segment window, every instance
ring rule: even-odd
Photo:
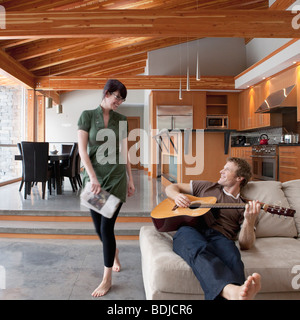
[[[27,106],[26,94],[27,90],[21,86],[0,86],[0,183],[7,182],[21,177],[21,161],[15,161],[14,156],[19,153],[17,143],[25,139],[26,118],[25,118]]]

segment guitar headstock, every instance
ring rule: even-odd
[[[268,205],[266,209],[263,209],[266,211],[272,214],[275,214],[281,216],[290,217],[294,217],[296,210],[288,208],[284,208],[279,206],[272,206]]]

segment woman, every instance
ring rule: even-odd
[[[118,257],[119,250],[116,247],[116,242],[114,232],[114,228],[115,222],[122,205],[126,200],[126,192],[128,196],[133,195],[135,189],[132,176],[130,163],[128,158],[127,147],[127,126],[123,125],[127,123],[126,117],[116,112],[115,112],[121,103],[124,102],[127,95],[127,89],[119,80],[108,80],[103,90],[103,97],[100,106],[93,110],[85,110],[81,115],[78,122],[78,141],[80,157],[85,169],[83,180],[84,185],[89,180],[91,184],[91,191],[98,194],[102,188],[118,197],[122,201],[111,219],[106,218],[90,209],[97,234],[98,234],[103,244],[104,266],[104,272],[102,281],[92,294],[92,296],[97,297],[105,295],[109,290],[112,284],[112,271],[119,272],[121,267]],[[126,161],[121,161],[121,151],[126,150]]]

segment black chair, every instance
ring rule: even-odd
[[[62,144],[61,148],[61,152],[64,153],[71,153],[73,145],[71,144],[65,145],[67,144]]]
[[[68,177],[70,181],[72,188],[72,189],[74,193],[77,189],[76,178],[76,156],[78,152],[78,143],[74,143],[71,150],[70,154],[70,158],[67,164],[63,163],[60,164],[60,172],[61,178],[66,177]]]
[[[80,176],[81,171],[80,162],[81,164],[81,159],[79,153],[80,152],[77,152],[76,159],[76,170],[75,177],[78,184],[79,188],[81,188],[83,184],[82,183],[81,174]]]
[[[48,161],[49,143],[45,142],[21,142],[21,146],[23,159],[22,163],[23,163],[24,182],[25,182],[24,198],[27,199],[27,195],[31,194],[31,186],[35,183],[42,182],[42,198],[45,199],[45,188],[47,180],[48,182],[48,186],[51,196],[51,176],[53,171],[53,167],[48,165]]]
[[[19,193],[21,191],[24,183],[24,178],[23,165],[22,167],[22,178],[19,189]],[[19,151],[19,152],[22,157],[22,150],[21,143],[17,143],[17,144]]]

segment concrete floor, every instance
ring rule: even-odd
[[[103,268],[102,245],[98,240],[64,240],[16,239],[0,238],[0,300],[51,300],[55,299],[62,300],[86,300],[95,299],[90,295],[102,278]],[[23,193],[18,191],[19,183],[6,186],[0,188],[0,212],[19,211],[29,213],[48,211],[86,213],[86,208],[80,206],[79,194],[71,191],[68,180],[64,186],[63,195],[47,195],[45,200],[41,199],[39,188],[35,188],[27,200],[24,200]],[[120,250],[120,259],[122,266],[122,272],[113,274],[113,287],[106,296],[96,299],[105,300],[144,300],[145,296],[142,278],[140,248],[137,240],[118,240],[117,245]],[[148,215],[154,206],[160,202],[165,196],[159,180],[151,179],[141,171],[133,171],[136,189],[136,194],[127,201],[123,206],[121,214]]]

